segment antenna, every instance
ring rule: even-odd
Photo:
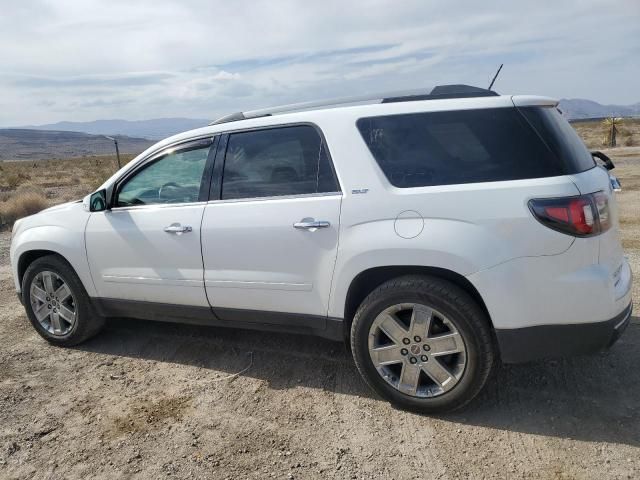
[[[491,90],[500,72],[503,67],[503,64],[501,64],[498,69],[490,84],[488,88],[488,90]]]

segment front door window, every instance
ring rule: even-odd
[[[119,188],[116,204],[117,207],[157,204],[171,204],[195,202],[199,200],[204,173],[210,146],[198,147],[171,152],[150,163],[132,176]]]

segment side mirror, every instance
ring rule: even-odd
[[[83,200],[83,205],[85,210],[91,212],[98,212],[107,210],[106,194],[106,190],[102,189],[87,196]]]
[[[618,192],[622,191],[622,188],[620,182],[617,177],[610,172],[612,170],[616,167],[608,156],[601,152],[597,151],[590,152],[594,158],[602,161],[604,165],[602,165],[605,169],[609,171],[609,177],[611,183],[611,187],[614,192]]]
[[[596,158],[600,160],[604,163],[604,167],[608,170],[611,170],[615,168],[615,166],[612,161],[608,156],[603,153],[599,151],[594,151],[590,154],[595,158]]]

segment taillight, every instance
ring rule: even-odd
[[[609,206],[609,197],[603,192],[598,192],[592,195],[597,213],[598,221],[599,221],[600,231],[603,232],[609,229],[611,225],[610,211]]]
[[[603,191],[595,193],[574,197],[567,197],[544,199],[533,199],[529,201],[529,208],[537,219],[546,226],[555,230],[574,236],[585,237],[599,234],[609,229],[610,225],[610,215],[608,197]]]

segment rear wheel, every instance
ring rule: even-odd
[[[23,278],[22,289],[25,308],[28,317],[37,332],[50,343],[63,346],[77,345],[99,332],[105,321],[95,313],[90,303],[90,299],[77,275],[67,262],[54,254],[36,259],[27,269]]]
[[[402,407],[425,412],[439,412],[455,410],[465,405],[479,393],[490,374],[494,361],[494,348],[488,320],[482,310],[467,293],[452,283],[437,278],[414,276],[407,276],[391,280],[378,287],[366,298],[355,315],[351,332],[352,351],[358,368],[369,385],[384,398]]]

